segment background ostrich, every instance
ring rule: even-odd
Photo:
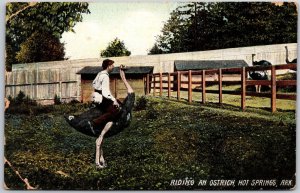
[[[268,80],[268,78],[267,74],[265,70],[261,71],[249,71],[249,75],[252,79],[253,80]],[[253,66],[269,66],[273,65],[269,62],[265,60],[255,61],[254,62],[254,58],[255,54],[252,54],[252,62]],[[260,93],[261,89],[261,85],[255,85],[256,89],[257,90],[255,91]]]
[[[288,56],[288,48],[289,47],[285,46],[286,52],[286,63],[288,64],[293,63],[297,63],[297,58],[296,58],[291,61],[289,61]]]

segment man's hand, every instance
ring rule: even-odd
[[[119,108],[120,105],[119,104],[116,99],[113,103],[113,105]]]

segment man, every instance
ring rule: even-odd
[[[103,114],[99,108],[91,108],[87,111],[82,113],[79,115],[68,115],[70,116],[65,115],[66,120],[73,128],[82,133],[90,136],[97,137],[96,144],[96,152],[95,161],[97,168],[102,168],[106,167],[106,162],[105,162],[102,148],[103,142],[104,137],[108,137],[113,136],[123,131],[127,127],[129,126],[132,119],[132,110],[134,106],[135,96],[134,90],[132,88],[129,84],[126,79],[124,70],[127,70],[122,67],[120,69],[120,76],[124,84],[127,89],[127,95],[124,100],[123,103],[119,103],[121,107],[119,112],[115,120],[106,122],[101,126],[97,126],[93,128],[93,131],[90,129],[87,123],[87,120],[95,119],[95,117],[102,118]]]
[[[124,102],[119,102],[120,106],[120,112],[118,112],[116,118],[112,121],[105,121],[102,125],[93,127],[92,131],[88,123],[93,121],[90,120],[100,119],[103,115],[103,110],[98,107],[92,107],[88,110],[80,114],[74,115],[64,115],[66,120],[73,128],[82,133],[90,136],[97,137],[100,135],[107,123],[114,122],[112,126],[106,134],[106,136],[112,136],[120,132],[130,124],[132,117],[132,110],[134,106],[135,96],[134,91],[127,81],[125,76],[124,69],[120,67],[120,76],[127,90],[127,95],[123,101]]]
[[[103,96],[102,102],[96,107],[101,109],[102,110],[104,114],[88,122],[89,125],[92,132],[94,133],[94,128],[96,127],[105,125],[107,122],[112,121],[115,119],[118,114],[119,110],[119,106],[120,106],[118,102],[111,93],[110,88],[110,86],[109,73],[113,71],[114,67],[114,61],[109,59],[105,59],[102,64],[103,71],[99,72],[92,84],[95,92],[97,92]]]

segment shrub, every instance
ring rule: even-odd
[[[57,105],[61,104],[61,100],[59,96],[56,94],[55,93],[54,100],[54,104]]]
[[[74,99],[73,99],[68,103],[73,104],[81,103],[77,100],[75,99]]]
[[[16,102],[16,103],[20,104],[24,102],[25,96],[24,92],[23,91],[19,91],[19,92],[15,100]]]
[[[147,106],[147,100],[145,96],[140,96],[142,97],[137,98],[135,106],[135,110],[139,111],[140,110],[145,110]]]
[[[146,117],[148,119],[156,119],[158,116],[158,111],[151,105],[147,108]]]

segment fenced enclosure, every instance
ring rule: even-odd
[[[30,98],[40,103],[45,104],[52,103],[56,94],[61,100],[65,100],[80,99],[80,76],[75,73],[81,68],[71,68],[59,68],[39,69],[37,68],[33,70],[18,70],[6,73],[6,81],[5,90],[6,96],[16,97],[20,91]]]
[[[296,94],[280,93],[276,93],[276,87],[281,86],[281,87],[290,86],[296,86],[296,80],[276,80],[276,71],[289,69],[292,70],[297,70],[297,64],[282,64],[284,65],[262,66],[255,66],[239,68],[215,69],[192,71],[179,71],[172,73],[157,73],[150,75],[148,75],[145,81],[147,86],[146,94],[150,94],[152,89],[153,96],[157,95],[162,96],[165,91],[169,99],[175,91],[178,100],[181,100],[181,91],[188,91],[187,101],[191,103],[193,99],[193,92],[202,93],[202,103],[206,103],[207,101],[206,93],[211,93],[218,94],[219,102],[222,105],[223,94],[240,95],[241,105],[242,110],[246,110],[246,96],[266,97],[270,99],[271,112],[276,112],[276,99],[296,100]],[[250,80],[247,73],[251,71],[268,71],[270,79],[266,80]],[[270,86],[270,92],[260,92],[262,93],[247,91],[246,86],[261,85]],[[223,85],[240,85],[240,90],[223,90]],[[218,89],[214,90],[208,90],[206,85],[214,85],[218,85]]]

